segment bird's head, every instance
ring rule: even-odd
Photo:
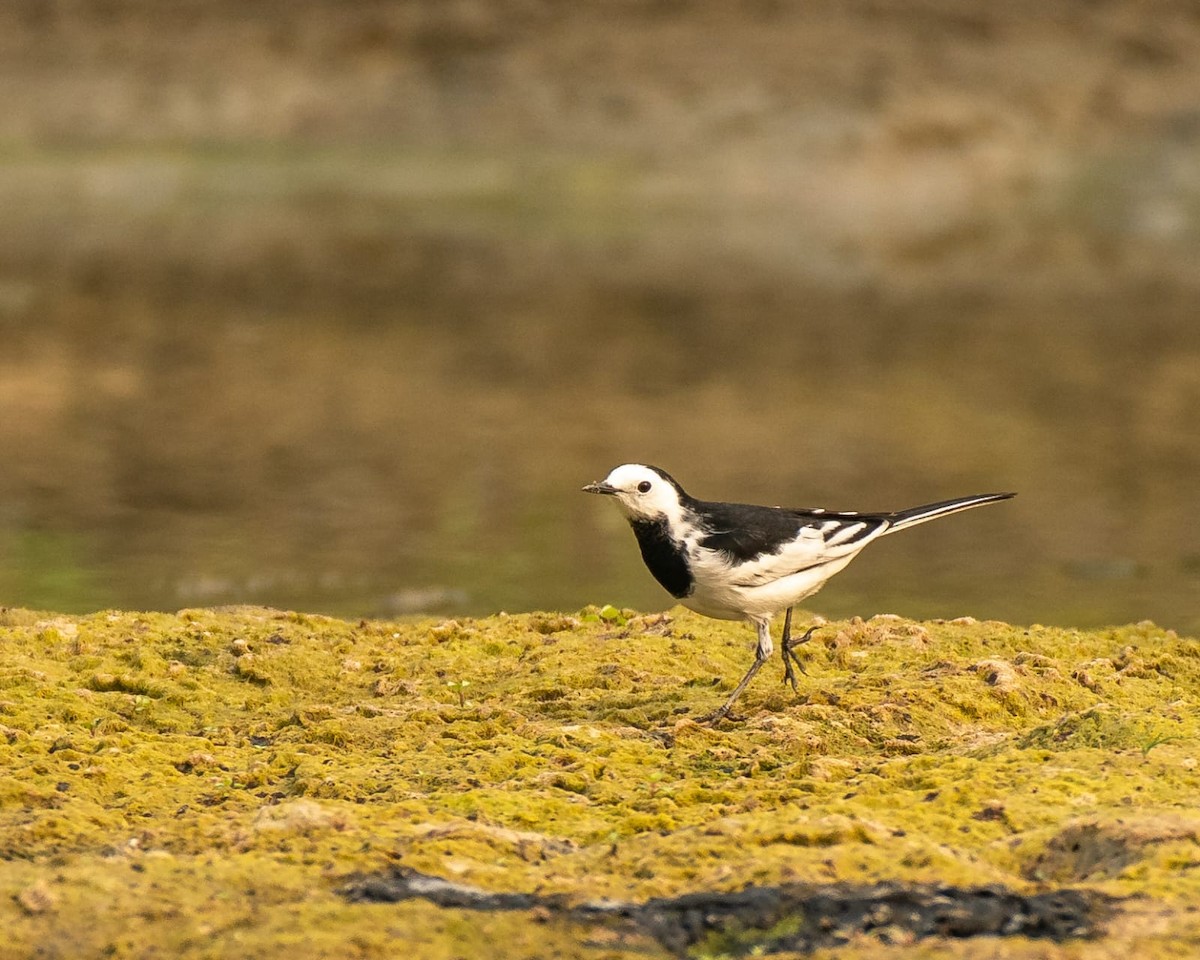
[[[683,505],[687,495],[671,476],[659,468],[640,464],[624,464],[613,469],[604,480],[586,485],[582,489],[586,492],[611,496],[629,521],[664,519],[673,526],[683,522]]]

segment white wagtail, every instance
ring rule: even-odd
[[[797,689],[792,664],[806,672],[793,647],[810,639],[815,627],[793,642],[790,632],[793,605],[818,591],[833,575],[841,571],[867,544],[883,535],[963,510],[1012,497],[1013,493],[984,494],[938,502],[890,513],[831,512],[821,509],[796,509],[698,500],[687,494],[677,481],[658,467],[626,463],[613,469],[604,480],[586,485],[583,491],[612,496],[634,531],[645,564],[658,582],[687,608],[716,619],[748,619],[757,629],[756,659],[721,708],[706,719],[714,722],[727,715],[735,701],[772,653],[771,620],[780,611],[787,610],[781,640],[785,682]]]

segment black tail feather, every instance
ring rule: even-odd
[[[1006,492],[969,496],[918,506],[890,514],[888,519],[892,522],[888,533],[916,525],[943,516],[1014,497],[1016,493]]]

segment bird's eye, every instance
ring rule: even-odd
[[[643,493],[643,494],[649,492],[652,486],[651,481],[643,481],[638,484],[637,488],[638,492]]]

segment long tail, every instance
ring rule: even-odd
[[[910,508],[887,515],[892,524],[884,533],[890,533],[944,516],[989,503],[1000,501],[1014,497],[1016,493],[1004,493],[985,494],[953,499]]]

